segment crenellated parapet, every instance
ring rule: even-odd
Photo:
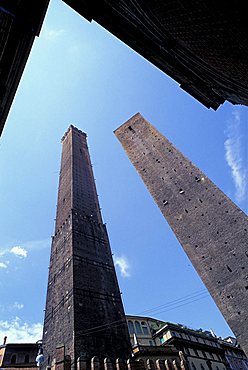
[[[127,359],[118,358],[114,360],[107,357],[101,360],[97,356],[93,356],[90,360],[82,356],[77,359],[77,364],[75,370],[188,370],[187,362],[182,352],[179,352],[180,358],[172,360],[167,358],[166,360],[159,358],[155,360],[148,357],[145,361],[141,359],[139,360],[132,358]],[[70,361],[67,356],[62,363],[61,359],[55,363],[55,367],[54,370],[69,370]],[[49,370],[47,366],[47,370]]]

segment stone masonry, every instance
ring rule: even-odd
[[[127,358],[130,350],[130,344],[128,331],[108,238],[106,227],[102,220],[85,133],[72,126],[67,131],[62,140],[63,145],[57,207],[55,231],[52,242],[43,337],[43,345],[45,360],[44,366],[57,364],[57,368],[64,357],[68,366],[74,368],[79,357],[86,362],[96,355],[100,359],[107,357],[114,359],[120,357]]]
[[[248,218],[235,204],[192,163],[160,133],[138,113],[114,132],[126,152],[182,246],[233,331],[245,352],[248,354],[248,239],[247,233],[248,225]]]

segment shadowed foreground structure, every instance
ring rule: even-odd
[[[207,107],[217,109],[226,99],[234,104],[241,104],[248,105],[248,48],[247,15],[244,1],[200,0],[151,0],[147,1],[141,0],[137,1],[131,0],[101,0],[97,1],[77,0],[63,0],[70,6],[90,21],[94,20],[109,31],[179,83],[182,88]]]
[[[0,44],[0,136],[1,134],[15,94],[30,52],[34,41],[35,37],[39,35],[40,31],[46,12],[48,6],[49,0],[37,0],[33,1],[23,0],[0,0],[0,27],[1,31]]]
[[[179,83],[182,88],[207,107],[216,109],[227,100],[234,104],[248,105],[248,41],[246,1],[200,0],[141,0],[137,1],[131,0],[63,0],[71,7],[89,21],[95,21],[175,80]],[[34,39],[38,35],[42,24],[49,0],[38,0],[31,2],[27,0],[0,0],[0,26],[1,30],[0,45],[0,136],[4,125]]]
[[[248,299],[248,217],[192,163],[147,121],[138,113],[128,121],[117,129],[115,133],[129,157],[185,251],[236,336],[244,351],[248,354],[248,313],[247,309]]]

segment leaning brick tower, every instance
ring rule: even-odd
[[[239,208],[202,172],[171,143],[147,121],[138,113],[116,130],[115,134],[121,143],[127,154],[174,233],[226,320],[244,350],[248,356],[248,312],[247,308],[248,298],[248,216]]]
[[[100,359],[107,357],[111,359],[128,357],[130,344],[123,306],[117,280],[106,228],[102,220],[85,133],[71,125],[62,139],[63,144],[58,196],[55,231],[52,242],[43,337],[43,347],[45,360],[44,367],[68,359],[71,367],[74,368],[79,357],[87,360],[97,355]]]

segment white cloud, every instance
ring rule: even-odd
[[[117,266],[120,270],[120,274],[121,272],[122,277],[127,278],[125,277],[130,277],[130,267],[128,262],[126,258],[127,257],[122,256],[120,257],[114,257],[114,262],[115,266]]]
[[[26,258],[27,256],[27,250],[19,246],[14,246],[16,247],[12,247],[10,250],[10,252],[17,256],[21,258]]]
[[[54,41],[64,33],[64,30],[62,29],[51,29],[45,28],[43,32],[43,35],[45,39],[50,41]]]
[[[3,312],[11,312],[15,310],[20,310],[24,308],[24,304],[20,303],[16,301],[14,303],[7,305],[1,305],[0,303],[0,311]]]
[[[5,249],[1,249],[0,252],[0,257],[4,256],[4,255],[9,251]]]
[[[30,324],[26,322],[24,322],[18,317],[16,317],[10,321],[6,321],[0,320],[0,338],[2,338],[6,335],[8,339],[6,340],[10,343],[11,342],[27,343],[36,342],[36,341],[41,339],[42,335],[42,331],[43,327],[41,323],[34,323]]]
[[[79,44],[73,44],[75,45],[71,45],[68,49],[68,52],[72,54],[79,54],[77,53],[81,52],[81,45]]]
[[[241,202],[241,201],[245,200],[246,194],[247,172],[244,165],[242,155],[241,149],[242,149],[241,143],[240,126],[240,113],[241,112],[237,111],[232,112],[233,118],[228,123],[226,132],[227,138],[224,144],[225,148],[225,158],[231,170],[232,176],[235,186],[235,197],[237,202]]]
[[[0,269],[3,268],[1,269],[6,269],[7,268],[7,264],[3,262],[0,262]]]
[[[51,239],[47,238],[49,239],[38,240],[34,241],[30,241],[22,243],[23,247],[28,250],[39,250],[47,248],[50,248],[51,244]]]
[[[9,309],[12,310],[16,310],[14,309],[20,310],[24,308],[24,305],[22,303],[14,302],[13,304],[9,305]]]
[[[51,239],[43,239],[45,240],[30,241],[22,243],[23,246],[17,246],[5,248],[0,249],[0,258],[6,257],[6,255],[10,254],[10,253],[18,257],[22,258],[26,258],[28,254],[29,251],[33,251],[40,250],[50,247],[51,243]],[[6,269],[10,263],[10,262],[11,261],[8,260],[4,261],[0,261],[0,269]]]
[[[50,247],[51,243],[51,239],[44,239],[42,240],[30,241],[24,242],[22,243],[22,247],[18,246],[10,247],[3,249],[0,250],[0,257],[2,257],[7,254],[11,252],[12,253],[21,255],[26,258],[28,250],[29,251],[38,250],[44,249]]]

